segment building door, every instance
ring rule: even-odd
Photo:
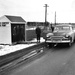
[[[12,38],[12,42],[13,42],[25,41],[25,24],[11,24],[11,28]]]

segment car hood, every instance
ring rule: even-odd
[[[67,32],[53,32],[53,35],[58,36],[65,35],[69,33],[69,31]]]

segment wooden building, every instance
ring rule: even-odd
[[[25,41],[25,26],[26,22],[22,17],[18,16],[13,16],[5,15],[1,17],[0,18],[0,44],[13,44],[15,42],[21,41]]]

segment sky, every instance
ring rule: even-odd
[[[0,0],[0,16],[7,15],[20,16],[24,18],[24,20],[28,21],[26,22],[31,21],[44,22],[45,20],[45,6],[44,8],[45,4],[48,4],[49,7],[47,9],[47,21],[51,23],[54,23],[55,21],[54,22],[55,16],[55,10],[56,12],[56,22],[60,23],[75,23],[75,0]]]

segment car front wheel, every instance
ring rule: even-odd
[[[73,40],[71,36],[70,39],[69,46],[72,46]]]
[[[70,41],[69,46],[72,46],[72,43]]]

